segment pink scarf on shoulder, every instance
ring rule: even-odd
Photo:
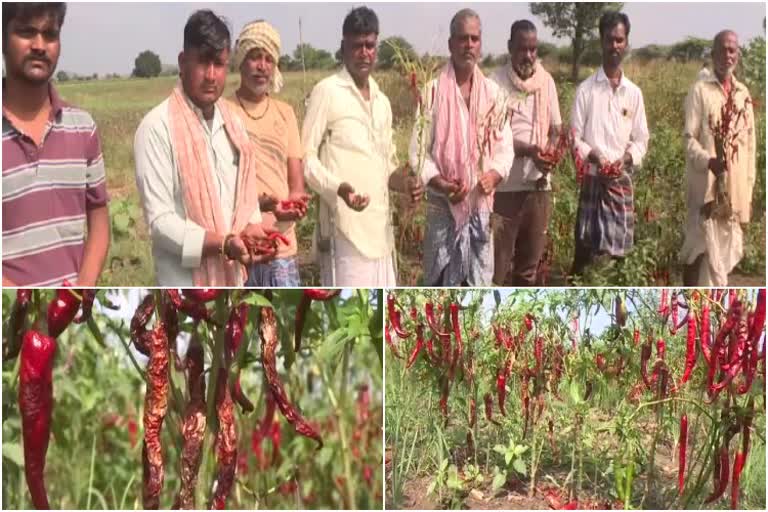
[[[177,160],[184,205],[187,218],[209,231],[224,235],[231,233],[238,233],[245,227],[258,204],[255,150],[244,127],[235,122],[235,115],[223,100],[216,103],[222,116],[226,132],[239,154],[238,175],[232,225],[226,225],[210,165],[204,131],[199,118],[188,103],[180,84],[174,88],[169,101],[169,116],[172,141]],[[195,286],[234,286],[239,284],[238,277],[246,271],[238,262],[226,260],[222,255],[203,257],[200,267],[193,270],[193,281]]]
[[[539,61],[535,61],[534,74],[526,80],[522,80],[512,66],[509,65],[508,77],[515,88],[525,93],[534,95],[534,109],[535,125],[533,130],[531,143],[539,146],[544,150],[548,144],[551,116],[550,107],[551,101],[549,94],[549,74],[543,67]]]
[[[438,77],[434,139],[431,155],[444,179],[449,180],[459,179],[468,184],[472,175],[478,171],[479,157],[479,125],[482,116],[486,114],[489,107],[495,99],[485,77],[477,65],[475,67],[471,83],[468,119],[468,126],[461,126],[461,109],[465,107],[457,82],[454,68],[450,60],[440,72]],[[451,203],[450,208],[458,231],[465,226],[471,213],[470,192],[462,202],[455,204]],[[463,143],[462,131],[466,134],[467,145]]]

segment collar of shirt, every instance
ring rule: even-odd
[[[353,93],[357,95],[362,100],[364,100],[353,78],[345,65],[337,74],[340,84],[353,90]],[[379,86],[373,77],[369,76],[370,102],[371,103],[375,102],[380,91]]]
[[[605,73],[603,66],[601,65],[598,70],[595,77],[596,82],[606,82],[610,88],[610,83],[609,79]],[[617,90],[626,88],[627,84],[627,80],[622,69],[621,72],[621,76]]]
[[[183,96],[192,110],[200,121],[206,131],[209,131],[212,136],[214,134],[225,126],[219,108],[219,101],[218,99],[214,105],[214,114],[210,122],[204,118],[202,110],[194,104],[184,90],[183,92]]]
[[[709,76],[701,78],[701,81],[707,83],[713,83],[719,87],[720,89],[724,91],[723,85],[722,85],[714,72],[712,72]],[[734,91],[746,91],[746,86],[737,80],[735,76],[731,75],[731,85],[734,89]]]
[[[53,123],[58,119],[60,119],[60,115],[64,107],[68,106],[68,104],[62,100],[52,82],[48,82],[49,99],[51,104],[51,110],[49,114],[49,122]],[[11,121],[6,115],[5,107],[3,106],[2,111],[3,119],[7,121],[14,130],[18,131]],[[5,95],[6,85],[6,81],[3,77],[2,86],[3,95]]]

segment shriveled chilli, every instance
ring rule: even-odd
[[[678,475],[678,491],[682,496],[685,481],[684,476],[685,476],[686,460],[687,451],[688,431],[688,419],[686,414],[683,414],[680,421],[680,430],[679,451],[678,458],[679,462]]]
[[[232,308],[231,312],[225,327],[225,344],[227,348],[227,367],[234,358],[241,344],[247,321],[249,307],[247,303],[243,302]],[[246,396],[242,390],[240,382],[240,370],[239,367],[231,383],[231,394],[243,411],[250,412],[254,410],[254,406]]]
[[[276,350],[278,342],[277,322],[273,308],[262,307],[260,311],[260,320],[259,330],[261,341],[262,362],[268,386],[281,412],[289,423],[293,425],[297,433],[315,439],[321,448],[323,444],[320,435],[306,420],[298,411],[296,407],[290,402],[281,382],[276,367]]]
[[[142,455],[143,463],[143,508],[148,509],[159,509],[159,497],[164,481],[164,473],[162,449],[160,442],[160,437],[162,426],[168,408],[169,376],[168,372],[169,358],[169,346],[164,324],[158,321],[156,326],[148,337],[149,360],[147,366],[146,373],[148,381],[143,422],[145,432]]]
[[[180,477],[181,485],[173,506],[174,509],[196,509],[195,491],[202,455],[202,450],[207,420],[205,413],[205,405],[204,352],[197,333],[193,330],[186,356],[186,367],[189,402],[185,411],[182,427],[183,447],[182,446]]]
[[[414,364],[424,345],[423,328],[423,324],[419,323],[416,328],[416,340],[417,342],[411,354],[410,355],[406,365],[406,370],[410,368]]]
[[[149,356],[150,352],[148,344],[148,337],[150,332],[145,328],[155,310],[155,301],[154,297],[151,293],[146,295],[138,307],[135,311],[130,324],[130,331],[131,339],[135,347],[144,355]]]
[[[19,388],[19,404],[22,426],[22,435],[24,451],[24,467],[26,481],[33,505],[38,509],[50,509],[44,481],[44,471],[49,440],[53,404],[52,367],[57,344],[55,339],[33,330],[29,330],[23,336],[20,359]]]
[[[237,435],[234,414],[234,405],[227,384],[227,370],[223,367],[219,372],[217,386],[217,414],[219,425],[216,441],[217,475],[214,493],[209,508],[219,510],[225,509],[227,499],[231,493],[237,466]]]
[[[74,323],[80,324],[88,321],[92,315],[92,309],[96,293],[96,289],[81,289],[80,293],[82,297],[81,310],[73,320]]]

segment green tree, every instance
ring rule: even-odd
[[[377,66],[381,69],[391,69],[398,64],[394,47],[399,48],[401,52],[405,54],[406,58],[413,60],[417,60],[417,55],[412,46],[406,39],[400,36],[392,36],[380,41],[378,49],[377,62]]]
[[[61,82],[65,82],[69,80],[70,78],[69,74],[65,71],[62,70],[57,72],[56,77],[57,81]]]
[[[712,43],[711,40],[689,36],[684,40],[673,45],[670,49],[668,58],[683,62],[687,62],[693,60],[703,60],[707,58],[711,50]]]
[[[162,65],[159,56],[150,50],[145,50],[138,55],[134,62],[134,68],[132,72],[132,76],[146,78],[155,77],[159,75],[162,69]]]
[[[532,14],[542,19],[543,24],[551,29],[555,37],[571,39],[572,49],[571,62],[572,66],[571,77],[574,82],[578,80],[580,62],[588,42],[596,37],[599,18],[605,11],[622,9],[623,3],[557,2],[531,2],[529,6]]]
[[[764,37],[756,37],[750,41],[745,50],[742,60],[742,64],[744,71],[744,79],[746,83],[751,90],[753,95],[764,97],[766,85],[766,71],[765,67],[766,59],[766,41]]]
[[[302,58],[307,70],[326,69],[330,69],[334,67],[336,62],[332,54],[325,50],[315,48],[307,43],[297,45],[297,46],[293,53],[293,59],[298,62],[298,68],[301,69]]]

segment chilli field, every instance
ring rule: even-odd
[[[765,509],[765,290],[695,290],[496,290],[450,291],[396,290],[387,296],[385,447],[386,502],[390,509]]]
[[[636,247],[621,265],[611,262],[596,267],[574,284],[609,285],[680,284],[681,270],[677,255],[682,243],[682,228],[684,219],[685,161],[682,140],[684,98],[699,69],[699,64],[652,61],[646,64],[627,62],[626,74],[643,89],[651,136],[649,150],[642,169],[635,175],[636,215]],[[102,135],[111,205],[113,243],[101,281],[103,285],[152,285],[155,281],[147,230],[140,207],[134,177],[133,136],[142,117],[170,93],[177,78],[162,77],[153,79],[105,80],[61,83],[59,87],[65,99],[88,110],[94,115]],[[566,159],[554,172],[554,210],[543,279],[549,285],[565,284],[573,255],[573,233],[578,191],[572,162]],[[756,285],[765,283],[765,112],[763,91],[754,91],[756,111],[758,151],[757,166],[758,170],[753,203],[753,218],[745,234],[745,257],[736,270],[732,285]],[[398,253],[399,285],[421,285],[421,239],[423,235],[424,205],[417,207],[414,215],[402,215],[406,208],[399,197],[393,196],[395,235]],[[392,102],[398,153],[404,163],[413,120],[412,98],[406,79],[393,72],[383,72],[374,75]],[[293,105],[300,123],[304,115],[304,99],[319,80],[331,73],[314,71],[305,75],[299,72],[285,72],[286,87],[278,97]],[[308,256],[315,215],[314,203],[307,218],[299,226],[299,258],[304,284],[317,283],[318,275]],[[568,78],[566,66],[545,64],[555,75],[563,117],[568,120],[575,86]],[[225,95],[237,88],[239,76],[230,75]],[[582,79],[592,70],[582,70]]]
[[[3,463],[2,509],[208,509],[380,509],[382,505],[382,303],[380,290],[293,290],[266,292],[197,289],[180,293],[176,290],[98,290],[93,310],[86,305],[93,293],[65,288],[57,290],[11,290],[3,292]]]

